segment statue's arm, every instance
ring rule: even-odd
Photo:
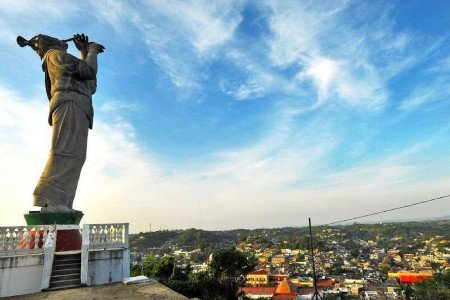
[[[96,79],[97,67],[97,53],[89,50],[85,58],[86,59],[80,59],[78,65],[78,69],[79,77],[83,80],[91,80]]]
[[[80,53],[80,58],[78,70],[80,78],[83,80],[92,80],[96,78],[97,68],[98,68],[97,61],[97,57],[98,53],[102,52],[104,48],[103,46],[94,42],[89,42],[88,36],[84,34],[74,34],[74,41],[75,45]]]
[[[90,43],[88,47],[88,52],[84,61],[88,63],[91,67],[95,69],[95,73],[96,72],[98,67],[97,62],[97,56],[100,51],[99,46],[98,44],[94,43]]]

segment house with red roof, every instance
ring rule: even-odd
[[[274,295],[276,288],[275,286],[269,287],[263,287],[256,286],[252,287],[241,287],[241,292],[243,292],[247,297],[251,299],[270,298]]]
[[[277,287],[275,291],[272,299],[275,300],[297,300],[297,295],[298,287],[293,283],[289,280],[284,280],[284,281],[280,283]]]

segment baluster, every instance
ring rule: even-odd
[[[96,226],[96,243],[99,244],[101,243],[101,227],[97,225]]]
[[[30,227],[29,231],[30,235],[29,248],[30,250],[34,250],[36,246],[36,242],[35,238],[36,236],[36,232],[35,228]]]
[[[101,225],[99,226],[100,230],[99,229],[100,237],[100,243],[103,244],[106,242],[106,229],[104,225]]]
[[[113,225],[108,226],[109,228],[110,237],[109,239],[109,243],[116,243],[116,235],[115,237],[116,231]]]
[[[125,234],[125,228],[123,224],[122,225],[118,225],[119,229],[119,236],[120,242],[122,245],[125,241],[124,232]]]
[[[110,242],[110,227],[108,225],[104,225],[105,241],[104,240],[105,244],[106,244]]]
[[[119,229],[116,225],[112,225],[114,229],[114,243],[118,243],[120,242]]]
[[[97,244],[100,242],[100,233],[99,229],[100,230],[98,225],[96,225],[95,227],[94,225],[94,230],[95,234],[94,243]]]
[[[20,249],[23,251],[26,249],[27,249],[29,236],[29,233],[26,227],[25,227],[23,228],[22,229],[21,240],[19,248]]]
[[[106,226],[100,226],[101,230],[101,243],[104,244],[106,243],[107,234],[106,233]]]
[[[108,225],[104,225],[105,241],[104,240],[105,244],[106,244],[110,242],[110,229]]]
[[[11,228],[7,228],[5,234],[5,250],[6,252],[10,252],[11,250],[12,237]]]
[[[96,226],[96,244],[100,244],[101,242],[101,226],[97,225]]]
[[[108,243],[111,244],[115,243],[115,229],[113,225],[111,223],[109,226],[108,224],[109,238]]]
[[[0,252],[6,252],[6,228],[2,230],[0,227]]]
[[[38,228],[33,228],[35,233],[34,236],[34,244],[35,246],[33,250],[36,251],[38,251],[39,247],[39,232]]]
[[[17,248],[19,247],[20,250],[20,243],[18,246],[18,241],[20,237],[20,233],[18,228],[15,228],[12,232],[12,236],[11,240],[10,249],[11,251],[16,252]]]
[[[43,227],[41,226],[38,230],[39,233],[38,246],[39,249],[42,249],[44,242],[44,235],[45,231]]]
[[[96,227],[95,225],[91,227],[90,228],[90,243],[91,245],[96,243],[97,241],[97,236]]]

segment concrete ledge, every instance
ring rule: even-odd
[[[87,282],[86,283],[88,286],[105,284],[117,282],[121,282],[124,278],[129,276],[129,274],[123,274],[124,253],[124,249],[113,249],[109,250],[89,251]]]
[[[154,281],[149,283],[126,285],[119,283],[97,286],[87,287],[58,291],[48,292],[44,292],[13,297],[3,298],[10,300],[59,300],[91,300],[95,299],[98,300],[123,299],[135,300],[139,299],[160,300],[186,300],[187,298],[173,291],[165,286]]]
[[[8,257],[0,257],[0,297],[3,297],[37,292],[41,290],[41,282],[44,260],[44,254],[35,254],[37,255],[32,255]]]

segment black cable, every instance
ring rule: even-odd
[[[450,195],[447,195],[443,196],[426,200],[410,204],[390,209],[388,209],[372,213],[367,214],[360,216],[342,220],[336,221],[329,223],[324,224],[321,226],[326,226],[344,222],[358,219],[366,217],[384,213],[387,212],[401,209],[421,204],[438,200],[445,198],[450,197]]]

